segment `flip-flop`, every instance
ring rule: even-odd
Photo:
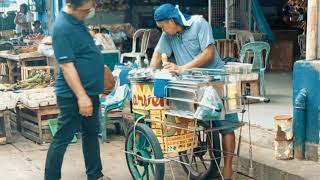
[[[99,180],[110,180],[112,179],[106,176],[104,176],[98,179]]]
[[[224,178],[224,180],[233,180],[235,179],[229,178]],[[222,178],[220,177],[216,180],[222,180]]]

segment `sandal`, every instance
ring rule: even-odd
[[[104,176],[98,179],[99,180],[110,180],[112,179],[106,176]]]
[[[224,180],[235,180],[232,178],[224,178]],[[222,178],[220,177],[216,180],[222,180]]]

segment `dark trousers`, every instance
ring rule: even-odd
[[[59,124],[59,128],[52,141],[48,150],[45,168],[45,180],[59,180],[61,177],[61,169],[64,156],[66,150],[68,145],[71,141],[77,131],[81,128],[82,140],[82,146],[88,180],[96,180],[103,176],[102,169],[98,136],[99,128],[99,104],[100,104],[98,95],[91,98],[93,105],[93,115],[90,117],[84,117],[79,114],[79,110],[77,100],[76,98],[67,98],[57,97],[57,102],[60,109],[60,113],[58,119]],[[78,161],[78,159],[74,159],[74,161]]]

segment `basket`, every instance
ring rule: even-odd
[[[168,127],[167,127],[159,121],[168,121],[176,124],[183,127],[191,129],[195,127],[195,121],[189,119],[170,116],[166,116],[165,114],[166,110],[150,110],[150,114],[151,126],[152,130],[156,136],[160,144],[163,153],[166,154],[176,153],[192,149],[198,146],[197,139],[193,131],[178,128]]]
[[[198,146],[197,142],[197,138],[194,135],[194,133],[189,133],[189,134],[173,136],[171,137],[163,137],[163,141],[162,142],[160,137],[160,139],[158,138],[160,145],[164,154],[176,153],[184,151],[190,150],[197,147]],[[193,142],[195,143],[192,143]]]

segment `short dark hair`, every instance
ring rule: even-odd
[[[66,3],[68,3],[75,7],[76,8],[80,7],[81,6],[85,3],[90,1],[94,1],[92,0],[66,0]]]
[[[34,21],[33,26],[37,25],[41,25],[41,22],[39,20],[35,20],[37,21]]]
[[[29,11],[29,8],[27,4],[24,3],[20,5],[20,9],[24,9],[26,13],[27,12]]]

